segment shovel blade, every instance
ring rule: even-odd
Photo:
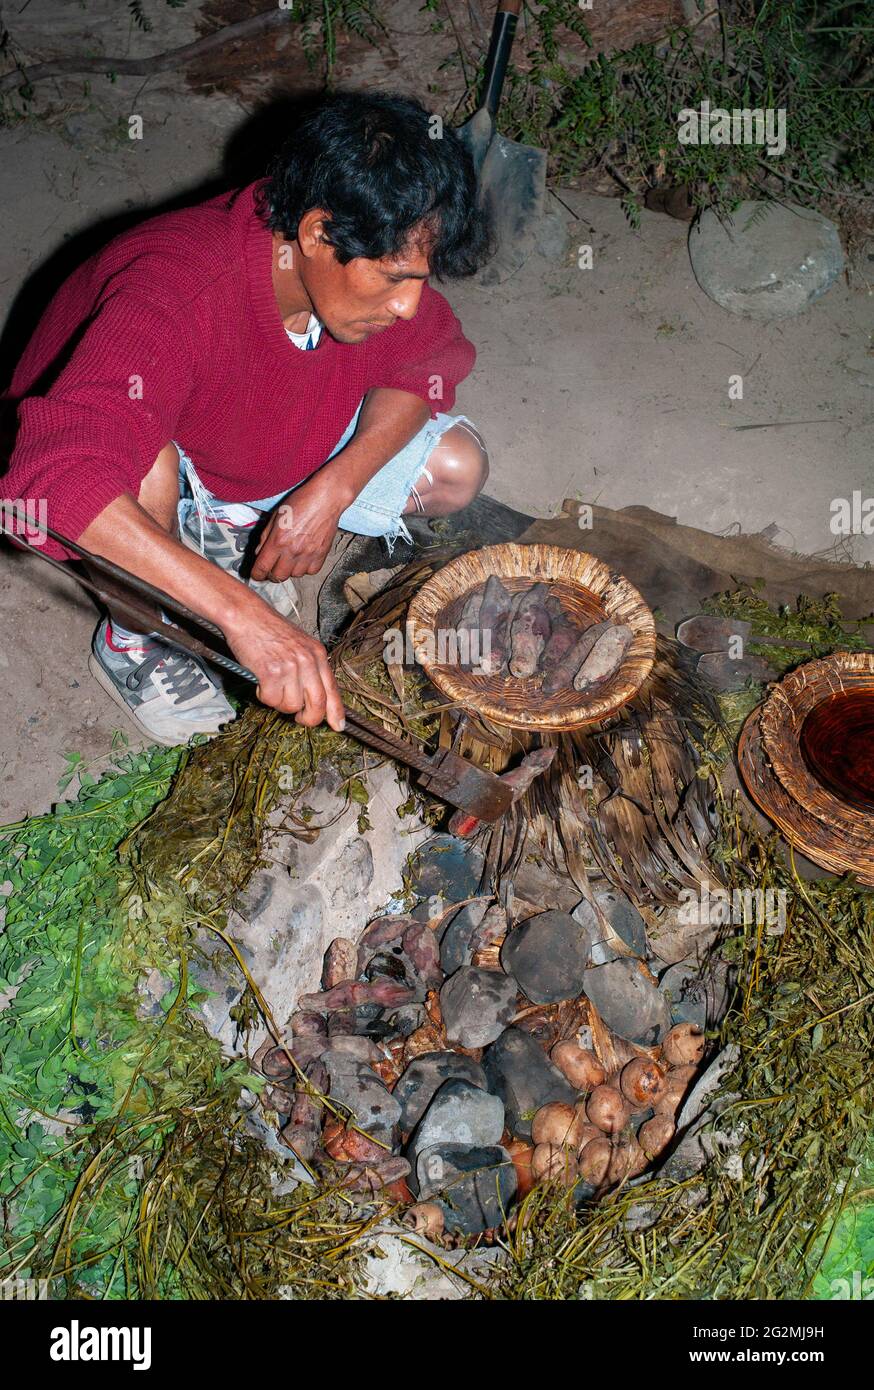
[[[457,135],[470,153],[477,178],[479,181],[485,159],[495,133],[494,120],[488,110],[480,107],[464,125],[458,128]]]
[[[496,254],[478,277],[478,282],[485,287],[502,283],[522,266],[536,247],[538,232],[545,208],[547,157],[545,151],[507,139],[494,131],[494,120],[486,109],[481,108],[457,132],[471,154],[478,181],[478,200],[490,215],[497,247]]]
[[[490,214],[497,244],[497,253],[481,273],[480,282],[484,287],[502,283],[522,266],[536,247],[538,230],[543,217],[546,187],[546,154],[543,150],[520,144],[497,134],[493,139],[483,162],[480,178],[479,198]]]

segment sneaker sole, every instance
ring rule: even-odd
[[[187,744],[196,731],[174,738],[162,736],[147,728],[137,717],[134,710],[128,705],[110,677],[92,652],[88,658],[88,667],[93,677],[127,717],[132,726],[151,743],[167,747],[179,747]],[[209,738],[214,737],[214,732],[204,735]]]

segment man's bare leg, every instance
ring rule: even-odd
[[[482,438],[474,428],[464,422],[459,422],[446,432],[431,453],[426,470],[418,481],[404,509],[404,514],[416,513],[437,517],[449,515],[469,505],[483,488],[489,473],[488,454]]]

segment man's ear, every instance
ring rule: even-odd
[[[308,258],[318,254],[328,248],[332,250],[324,229],[330,220],[329,214],[325,210],[315,208],[307,211],[298,223],[297,241],[302,255]]]

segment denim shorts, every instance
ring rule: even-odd
[[[456,424],[463,423],[473,428],[467,417],[439,413],[427,421],[415,436],[370,479],[356,499],[339,517],[339,529],[367,536],[385,537],[390,554],[398,537],[412,539],[401,515],[419,480],[426,472],[431,454],[445,433]],[[295,489],[288,489],[273,496],[243,503],[226,503],[205,488],[196,473],[195,465],[180,443],[174,441],[179,455],[180,500],[178,506],[180,528],[195,510],[206,520],[223,518],[237,525],[252,524],[260,514],[270,511]],[[328,458],[333,458],[352,438],[356,430],[363,401]]]

